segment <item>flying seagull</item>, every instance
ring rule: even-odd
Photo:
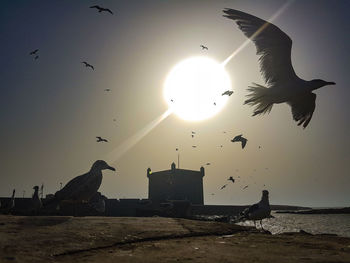
[[[208,50],[208,47],[204,46],[205,45],[201,45],[199,46],[203,49],[201,50],[206,50],[204,49]]]
[[[194,145],[193,144],[192,148],[196,148],[198,146]]]
[[[222,92],[222,96],[226,95],[231,96],[233,93],[233,91],[228,90],[226,91],[223,93]]]
[[[207,162],[209,163],[206,163],[207,167],[208,166],[212,163]]]
[[[116,169],[108,165],[105,161],[101,160],[95,161],[90,170],[90,171],[82,175],[76,177],[71,180],[60,190],[55,193],[54,198],[50,199],[44,206],[54,205],[58,205],[61,201],[65,200],[84,201],[89,201],[97,192],[101,184],[102,180],[102,170],[108,169],[114,171]]]
[[[99,13],[104,12],[102,11],[108,12],[113,15],[113,13],[110,9],[101,7],[97,5],[93,5],[95,6],[90,6],[90,8],[96,8],[97,9]]]
[[[268,113],[270,112],[274,103],[288,103],[291,107],[293,118],[300,125],[306,128],[312,117],[315,107],[316,94],[311,91],[313,91],[327,85],[335,85],[335,82],[329,82],[319,79],[308,81],[302,79],[297,76],[293,68],[291,61],[291,53],[292,41],[289,36],[276,26],[266,21],[252,15],[233,9],[224,9],[224,16],[235,21],[242,32],[250,39],[254,42],[257,50],[257,55],[261,55],[259,59],[262,76],[264,77],[267,87],[254,83],[249,88],[250,93],[244,104],[255,106],[253,116]]]
[[[36,55],[34,58],[34,60],[37,60],[39,57],[39,55]]]
[[[231,176],[226,180],[232,181],[233,184],[235,181],[235,179]]]
[[[244,149],[246,145],[247,141],[247,139],[243,137],[242,138],[242,134],[240,135],[238,135],[234,137],[231,141],[232,142],[236,142],[240,141],[241,143],[242,149]]]
[[[221,190],[225,188],[226,188],[227,184],[223,185],[220,189]]]
[[[105,91],[109,92],[110,90],[111,89],[106,89],[103,91]]]
[[[243,190],[246,190],[244,189],[248,188],[248,186],[247,184],[244,188],[243,186]]]
[[[94,69],[94,67],[90,64],[84,61],[82,62],[80,63],[83,63],[86,67],[90,67],[93,71]]]
[[[108,142],[108,140],[107,139],[103,139],[103,138],[99,136],[95,137],[97,138],[97,142]]]
[[[248,208],[247,208],[241,212],[237,219],[239,221],[249,220],[253,220],[256,228],[256,220],[260,220],[260,224],[262,229],[263,229],[262,220],[266,218],[270,218],[271,216],[271,209],[269,203],[269,193],[266,189],[262,191],[262,196],[260,202],[254,204]]]
[[[32,55],[35,55],[39,50],[40,49],[36,49],[32,51],[28,54]]]

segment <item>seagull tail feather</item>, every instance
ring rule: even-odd
[[[268,88],[264,86],[254,83],[252,83],[254,84],[247,89],[251,93],[247,95],[248,99],[243,103],[251,106],[255,106],[254,112],[252,116],[268,113],[271,111],[273,104],[270,94],[271,90]]]

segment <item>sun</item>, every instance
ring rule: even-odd
[[[166,78],[164,86],[164,97],[170,108],[178,117],[188,121],[200,121],[212,117],[221,111],[224,107],[229,97],[221,94],[227,90],[231,90],[231,81],[223,65],[208,57],[193,57],[182,61],[175,65]]]

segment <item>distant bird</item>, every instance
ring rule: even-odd
[[[222,92],[222,96],[226,95],[231,96],[233,93],[233,91],[228,90],[226,91],[223,93]]]
[[[247,184],[244,188],[243,186],[243,190],[246,190],[244,189],[248,188],[248,186]]]
[[[117,119],[113,119],[114,123],[116,120]]]
[[[192,133],[191,137],[194,138],[194,135]]]
[[[211,195],[216,195],[213,193],[211,193]]]
[[[177,151],[180,149],[176,148],[176,152]]]
[[[109,92],[110,90],[111,89],[106,89],[103,91],[105,91]]]
[[[260,149],[261,149],[261,146],[257,147]]]
[[[3,204],[1,204],[0,213],[3,214],[8,214],[12,212],[15,206],[15,189],[13,189],[12,195],[9,201]]]
[[[110,9],[101,7],[97,5],[93,5],[95,6],[90,6],[90,8],[96,8],[97,9],[99,13],[104,12],[102,11],[108,12],[113,15],[113,13]]]
[[[241,144],[243,150],[244,149],[246,145],[247,141],[247,139],[243,137],[242,138],[242,134],[240,135],[238,135],[234,137],[231,141],[232,142],[239,142],[240,140]]]
[[[83,63],[86,67],[90,67],[93,71],[94,69],[94,67],[90,64],[84,61],[82,62],[80,63]]]
[[[221,190],[225,188],[226,188],[227,184],[223,185],[220,189]]]
[[[47,202],[44,206],[56,205],[57,207],[61,201],[65,200],[78,201],[82,202],[83,201],[88,202],[97,192],[101,184],[103,176],[102,175],[102,170],[108,169],[113,171],[117,170],[115,168],[108,165],[105,161],[101,160],[96,160],[93,164],[89,172],[74,178],[70,181],[60,190],[55,193],[54,197]]]
[[[203,49],[201,50],[208,50],[208,47],[204,46],[205,45],[201,45],[199,46]]]
[[[213,106],[216,106],[216,102],[212,103],[215,105]]]
[[[222,148],[224,146],[222,145],[218,146],[218,147]]]
[[[256,228],[256,221],[260,219],[260,223],[262,230],[263,229],[262,220],[266,218],[270,218],[271,216],[271,210],[269,202],[269,193],[266,189],[262,191],[262,196],[260,202],[254,204],[248,208],[247,208],[241,212],[237,219],[239,221],[249,220],[253,220]]]
[[[196,134],[196,132],[192,131],[191,132],[192,134]]]
[[[174,100],[172,99],[169,101],[174,102]]]
[[[207,162],[209,163],[206,163],[207,166],[211,165],[211,163]]]
[[[40,49],[36,49],[32,51],[28,54],[32,55],[35,55],[39,50]]]
[[[37,60],[39,57],[37,54],[34,58],[34,60]]]
[[[265,80],[267,87],[254,83],[254,85],[249,87],[250,94],[244,104],[255,106],[253,116],[268,113],[271,111],[273,104],[283,103],[285,102],[291,106],[293,118],[300,125],[306,128],[312,117],[315,107],[316,94],[311,91],[313,91],[327,85],[335,85],[335,82],[329,82],[319,79],[308,81],[302,79],[297,76],[293,68],[291,61],[291,53],[292,41],[289,36],[276,26],[266,21],[252,15],[233,9],[224,9],[224,16],[235,21],[242,32],[250,39],[254,42],[257,50],[257,55],[260,55],[260,64],[261,72]]]
[[[108,140],[107,139],[103,139],[103,138],[99,136],[95,137],[97,138],[97,142],[108,142]]]
[[[226,180],[232,181],[233,184],[235,181],[235,179],[231,176]]]
[[[196,148],[198,146],[194,145],[193,144],[192,148]]]
[[[34,189],[34,193],[31,200],[32,207],[32,211],[36,214],[41,209],[42,205],[41,198],[40,200],[39,193],[39,186],[34,186],[33,189]]]

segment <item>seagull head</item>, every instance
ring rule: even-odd
[[[310,82],[312,90],[315,90],[327,85],[334,85],[337,83],[333,82],[329,82],[319,79],[313,79],[315,80],[311,80]]]
[[[114,171],[116,171],[116,169],[115,168],[108,165],[105,161],[101,160],[97,160],[97,162],[96,160],[92,166],[91,170],[96,171],[101,171],[107,169]]]
[[[264,190],[263,189],[262,194],[263,199],[264,197],[267,198],[268,198],[269,193],[268,190]]]
[[[32,188],[36,191],[38,191],[39,190],[39,186],[35,186]]]

